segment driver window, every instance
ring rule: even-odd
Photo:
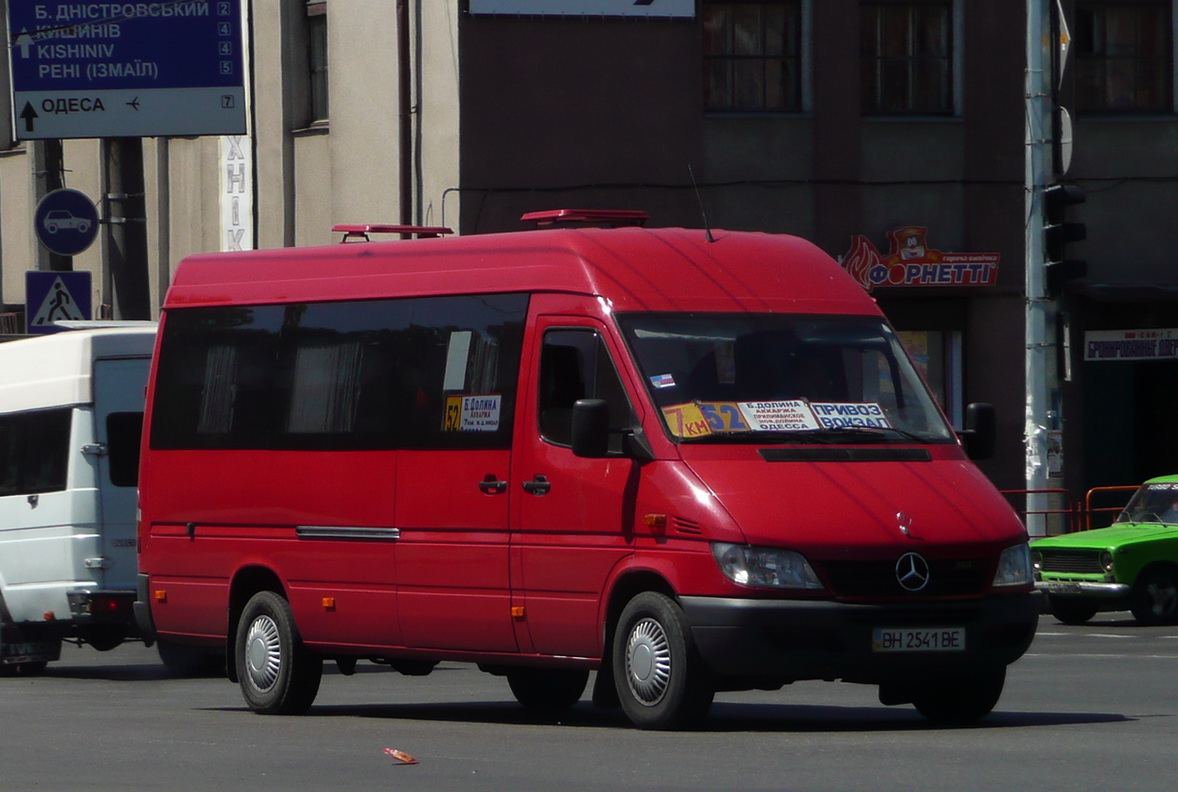
[[[594,330],[553,330],[545,334],[541,352],[539,382],[539,421],[540,431],[545,440],[558,445],[571,446],[572,432],[572,407],[576,400],[586,398],[602,398],[609,404],[611,436],[611,450],[620,449],[621,437],[620,432],[632,424],[630,404],[603,339]]]

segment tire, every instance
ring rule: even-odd
[[[1138,577],[1130,596],[1130,609],[1137,622],[1143,625],[1169,625],[1178,622],[1178,576],[1170,569],[1157,568],[1144,570]]]
[[[156,644],[161,661],[172,675],[180,677],[202,677],[218,675],[224,673],[224,653],[213,651],[203,647],[196,647],[159,639]]]
[[[967,724],[981,719],[991,712],[1001,696],[1004,686],[1006,671],[1004,666],[997,669],[931,679],[922,683],[913,694],[913,705],[924,717],[939,724]]]
[[[1086,623],[1099,611],[1097,606],[1084,600],[1051,598],[1048,603],[1051,614],[1061,623],[1069,625],[1078,625]]]
[[[33,661],[25,663],[0,665],[0,677],[36,677],[41,675],[47,667],[49,661]]]
[[[518,702],[529,709],[555,711],[570,708],[579,701],[586,687],[589,675],[588,670],[568,669],[518,668],[507,672],[506,677],[511,690]]]
[[[690,630],[681,608],[670,597],[654,592],[643,592],[634,597],[623,610],[614,634],[612,661],[616,689],[625,714],[638,727],[646,729],[675,729],[693,726],[705,717],[716,693],[692,641]]]
[[[252,710],[260,714],[294,715],[306,712],[314,701],[320,686],[323,668],[322,658],[307,651],[303,646],[288,602],[274,591],[263,591],[254,595],[246,604],[237,627],[235,652],[239,681],[245,700]]]

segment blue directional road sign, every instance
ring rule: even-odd
[[[67,256],[77,255],[89,247],[96,238],[99,224],[97,209],[89,197],[79,191],[71,189],[59,189],[49,193],[39,202],[34,215],[35,233],[43,245],[52,252]]]
[[[242,134],[246,131],[241,0],[9,0],[8,7],[9,43],[15,124],[18,139],[178,136]]]
[[[28,333],[48,334],[60,330],[53,323],[62,320],[86,320],[91,318],[91,274],[87,271],[26,271],[26,328]]]

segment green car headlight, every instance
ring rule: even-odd
[[[1100,564],[1106,573],[1112,573],[1114,568],[1114,560],[1113,555],[1110,551],[1106,550],[1100,554]]]

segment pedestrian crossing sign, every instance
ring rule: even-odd
[[[91,318],[91,273],[87,271],[26,271],[26,331],[31,334],[45,334],[61,330],[54,323],[60,320],[87,320]]]

